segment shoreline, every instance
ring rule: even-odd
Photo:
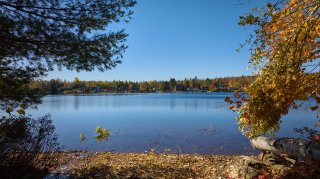
[[[106,92],[88,93],[60,93],[54,94],[46,93],[42,96],[60,96],[64,95],[69,96],[78,96],[76,95],[82,96],[82,95],[84,96],[89,95],[87,96],[94,95],[113,95],[111,94],[117,95],[134,94],[199,94],[204,93],[202,94],[209,93],[233,93],[237,91],[194,91],[190,92],[180,91],[173,92],[167,91],[165,92]],[[241,92],[243,91],[239,91],[237,92]]]
[[[227,178],[227,169],[231,164],[240,159],[240,155],[211,155],[189,154],[156,154],[152,152],[148,153],[130,153],[108,152],[76,151],[69,151],[67,152],[58,152],[60,163],[58,167],[54,169],[51,169],[50,174],[45,178],[53,178],[59,176],[67,177],[94,178],[164,178],[203,178],[214,177]]]
[[[47,179],[59,177],[74,178],[290,178],[294,177],[307,178],[320,178],[320,163],[312,161],[300,161],[285,155],[279,156],[271,153],[256,155],[211,155],[189,154],[156,154],[152,152],[146,153],[126,153],[110,152],[74,151],[72,152],[60,152],[58,156],[59,164],[56,168],[50,170],[50,174],[46,177]]]
[[[211,155],[189,154],[156,154],[151,151],[148,153],[127,153],[105,152],[81,151],[58,151],[40,154],[32,163],[32,165],[13,167],[8,166],[4,168],[0,168],[0,178],[37,178],[54,179],[59,178],[63,179],[76,178],[157,178],[229,178],[240,178],[249,179],[253,178],[260,179],[283,178],[320,178],[320,162],[312,161],[302,161],[287,155],[279,155],[272,153],[262,153],[259,155]]]

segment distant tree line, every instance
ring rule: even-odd
[[[36,89],[42,93],[47,94],[57,94],[92,93],[124,93],[131,92],[129,93],[139,92],[143,93],[150,92],[203,92],[226,91],[242,91],[246,87],[254,80],[254,76],[243,76],[239,77],[229,77],[209,79],[209,78],[204,79],[200,79],[196,77],[182,80],[176,80],[175,78],[165,81],[158,81],[154,80],[150,81],[143,81],[139,82],[131,81],[87,81],[81,81],[77,77],[72,81],[73,82],[59,79],[52,79],[49,81],[44,80],[34,81],[30,83],[30,88]]]

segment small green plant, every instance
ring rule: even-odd
[[[80,141],[83,142],[86,140],[86,135],[84,133],[80,133]]]
[[[111,132],[106,129],[107,128],[102,128],[98,126],[95,130],[96,134],[97,132],[98,134],[99,135],[95,136],[95,140],[99,141],[103,141],[103,140],[107,141],[109,136],[111,135]]]
[[[107,128],[102,128],[98,126],[95,130],[96,134],[97,133],[99,134],[95,136],[95,140],[99,141],[103,141],[103,140],[107,141],[109,136],[111,135],[111,132],[106,129]],[[80,133],[80,142],[84,142],[87,138],[85,134],[84,133]]]

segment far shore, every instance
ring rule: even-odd
[[[241,91],[178,91],[174,92],[168,91],[160,92],[162,91],[158,91],[154,92],[96,92],[84,93],[80,92],[66,93],[56,93],[58,94],[45,93],[45,96],[52,95],[102,95],[106,94],[110,95],[115,94],[115,95],[120,94],[176,94],[183,93],[187,94],[202,93],[226,93],[243,92]]]

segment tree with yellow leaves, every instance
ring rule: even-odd
[[[241,16],[239,24],[243,26],[249,26],[254,28],[253,33],[246,42],[250,47],[251,57],[249,61],[250,65],[254,69],[257,76],[252,84],[245,88],[246,95],[238,96],[237,100],[226,99],[227,102],[231,103],[231,109],[239,113],[237,119],[241,130],[247,137],[252,138],[270,132],[278,131],[280,125],[281,117],[287,114],[291,108],[295,109],[301,107],[304,102],[308,101],[310,109],[316,113],[316,117],[319,118],[320,90],[320,7],[320,0],[278,0],[274,2],[270,2],[260,9],[254,9],[251,14],[245,16]]]

